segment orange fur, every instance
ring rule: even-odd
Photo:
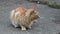
[[[32,25],[34,20],[38,19],[39,17],[38,13],[37,12],[35,7],[31,8],[32,9],[27,9],[23,7],[19,7],[11,11],[10,16],[10,20],[11,18],[12,24],[16,27],[21,26],[22,30],[26,30],[26,26],[28,28],[31,28]]]
[[[21,15],[25,15],[25,13],[27,10],[27,9],[23,7],[19,7],[15,9],[16,11],[17,13],[17,11],[21,13]]]

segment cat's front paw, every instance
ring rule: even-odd
[[[21,28],[22,30],[26,30],[26,29],[23,25]]]

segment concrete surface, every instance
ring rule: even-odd
[[[24,0],[3,0],[5,1],[1,0],[0,1],[0,34],[56,34],[60,33],[60,9],[54,9],[49,7],[45,5],[38,4],[30,3]],[[32,27],[32,29],[25,31],[23,31],[19,28],[14,28],[11,24],[10,20],[9,19],[9,15],[11,10],[17,7],[20,7],[23,6],[27,8],[31,8],[32,6],[36,6],[41,17],[39,20],[38,18],[38,20]]]

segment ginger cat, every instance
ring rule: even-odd
[[[23,7],[19,7],[11,11],[10,15],[10,19],[12,23],[13,26],[16,27],[20,26],[22,30],[26,30],[26,28],[30,28],[31,30],[31,27],[34,22],[34,20],[38,19],[40,16],[38,15],[37,8],[35,7],[30,8],[32,9],[27,9]]]

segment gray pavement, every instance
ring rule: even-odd
[[[54,9],[47,6],[46,5],[38,4],[31,3],[23,0],[6,0],[2,1],[4,0],[0,0],[0,34],[56,34],[60,33],[60,9]],[[19,28],[14,28],[11,24],[11,23],[9,19],[9,15],[11,10],[17,7],[22,7],[23,6],[27,8],[31,8],[32,6],[36,6],[41,17],[39,20],[38,18],[38,21],[31,27],[33,28],[26,31],[23,31]]]

